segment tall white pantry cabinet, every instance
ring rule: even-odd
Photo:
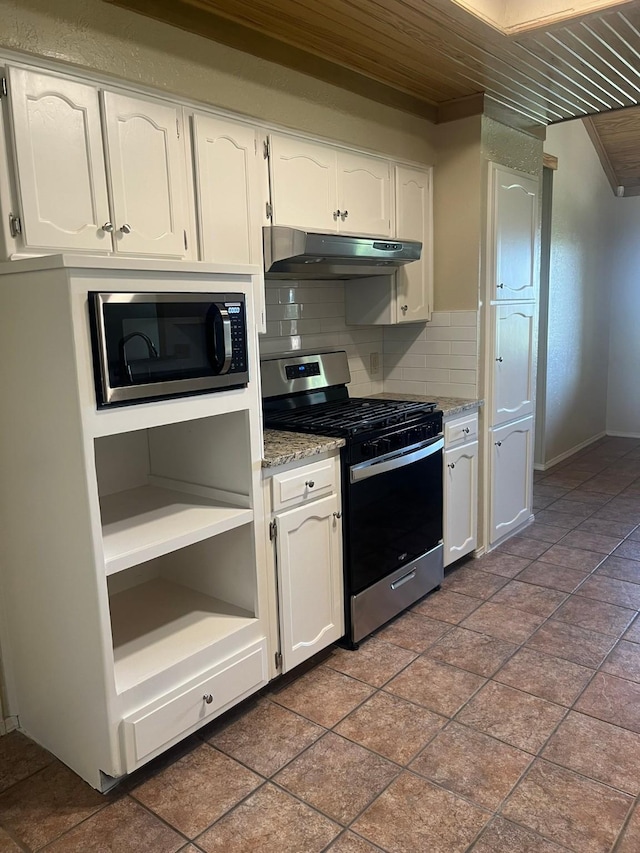
[[[13,262],[0,266],[0,386],[4,389],[1,422],[0,560],[3,567],[0,618],[11,714],[18,705],[21,729],[50,750],[97,789],[104,790],[269,681],[267,584],[264,554],[266,533],[261,488],[261,446],[256,332],[252,299],[248,299],[249,381],[247,388],[101,410],[96,408],[88,314],[88,291],[252,292],[257,267],[224,267],[202,264],[59,255]]]
[[[534,376],[537,305],[538,187],[537,178],[494,163],[489,163],[489,195],[487,273],[486,373],[488,397],[485,413],[488,429],[487,477],[489,492],[488,541],[490,548],[530,520],[532,512]]]

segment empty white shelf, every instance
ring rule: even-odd
[[[252,521],[253,511],[184,492],[151,486],[146,486],[101,497],[100,501],[103,532],[103,543],[106,573],[112,574]]]
[[[239,607],[162,578],[157,578],[110,596],[110,604],[117,693],[122,693],[208,647],[249,626],[255,625],[256,619],[253,614]]]

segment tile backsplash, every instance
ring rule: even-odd
[[[352,379],[349,388],[351,396],[367,396],[385,391],[474,398],[477,392],[477,312],[435,312],[431,323],[399,326],[350,326],[345,323],[345,283],[341,281],[283,281],[271,280],[266,282],[267,333],[260,336],[261,355],[288,353],[304,350],[343,349],[347,352]]]

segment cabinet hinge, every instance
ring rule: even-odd
[[[8,93],[8,88],[7,79],[6,77],[2,77],[0,83],[0,89],[1,95],[6,97]]]
[[[277,536],[277,519],[273,519],[269,524],[269,537],[272,542]]]
[[[176,119],[176,128],[177,138],[180,139],[180,128],[179,119]]]
[[[279,651],[275,653],[275,665],[276,669],[281,669],[282,665],[282,653]]]
[[[12,237],[16,237],[22,234],[22,225],[20,217],[13,214],[9,214],[9,221],[10,233]]]
[[[264,159],[268,159],[270,156],[270,145],[269,138],[266,138],[263,142],[263,155]]]
[[[184,247],[185,251],[188,250],[188,242],[186,228],[183,232],[184,238]]]
[[[270,220],[272,219],[273,212],[272,209],[272,205],[270,202],[266,202],[266,218]]]

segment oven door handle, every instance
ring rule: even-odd
[[[409,465],[426,458],[442,450],[444,446],[444,438],[438,438],[437,440],[421,445],[409,452],[402,452],[382,457],[350,467],[350,483],[354,483]]]

